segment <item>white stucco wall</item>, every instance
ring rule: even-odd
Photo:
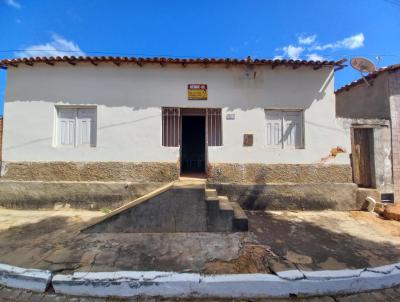
[[[8,161],[157,161],[177,162],[180,148],[161,147],[161,106],[205,108],[209,107],[222,108],[223,147],[209,147],[208,158],[210,162],[271,163],[316,163],[329,154],[331,148],[338,146],[350,150],[349,131],[343,129],[335,117],[335,104],[333,74],[332,68],[322,68],[316,71],[309,67],[292,68],[283,66],[272,69],[268,66],[257,66],[255,80],[244,79],[245,67],[205,66],[190,65],[186,67],[170,64],[163,68],[158,64],[145,64],[142,68],[134,64],[116,66],[111,63],[101,63],[97,66],[83,63],[73,66],[66,63],[59,63],[54,66],[36,63],[33,67],[21,65],[17,68],[10,67],[8,73],[4,119],[3,160]],[[55,104],[97,105],[97,148],[66,148],[52,146],[55,114]],[[305,139],[305,148],[294,150],[271,149],[266,146],[264,109],[304,109]],[[187,101],[187,87],[189,83],[208,83],[208,101]],[[244,133],[254,133],[254,147],[242,147]],[[335,163],[348,163],[348,153],[336,158]],[[226,113],[235,113],[235,120],[226,120]]]

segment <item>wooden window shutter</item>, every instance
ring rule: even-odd
[[[282,145],[282,113],[278,111],[271,111],[267,110],[265,113],[266,117],[266,139],[267,145],[273,146],[277,146]]]
[[[180,144],[180,112],[179,108],[168,108],[164,107],[166,108],[162,108],[162,145],[169,147],[178,147]]]
[[[222,126],[221,109],[217,108],[218,109],[207,109],[207,128],[208,146],[222,146]]]
[[[270,110],[265,110],[266,124],[266,144],[270,146],[275,146],[283,148],[288,147],[299,148],[303,148],[303,111],[292,111]]]
[[[284,145],[291,146],[298,148],[302,148],[302,120],[301,115],[303,114],[299,111],[292,111],[294,112],[287,111],[289,112],[284,112],[283,117],[283,139]]]
[[[58,111],[58,126],[57,124],[58,130],[58,145],[67,146],[74,146],[75,142],[75,137],[76,117],[75,119],[76,113],[76,109],[64,108],[60,108]]]
[[[96,144],[96,116],[96,110],[93,108],[79,108],[77,114],[77,145],[86,145],[95,146]]]

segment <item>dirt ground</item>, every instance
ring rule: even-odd
[[[400,222],[384,220],[370,213],[364,212],[335,212],[331,211],[311,212],[292,212],[288,211],[272,212],[248,212],[250,229],[249,233],[217,233],[117,234],[84,234],[79,232],[82,226],[105,214],[95,211],[70,210],[48,211],[29,211],[0,209],[0,262],[25,267],[49,269],[54,272],[91,271],[136,270],[190,271],[210,273],[223,273],[272,272],[296,268],[307,270],[326,269],[356,268],[381,265],[400,261]]]

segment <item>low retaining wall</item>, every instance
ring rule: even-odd
[[[204,184],[196,186],[193,185],[189,187],[170,186],[158,194],[140,203],[131,205],[127,204],[124,209],[119,209],[115,212],[111,213],[100,221],[90,226],[83,231],[86,233],[157,233],[186,232],[203,232],[207,231],[207,212],[205,198]]]
[[[222,184],[210,183],[206,186],[216,189],[219,195],[227,195],[230,201],[237,202],[245,209],[252,210],[324,210],[328,209],[337,210],[360,210],[364,202],[357,199],[357,185],[350,183],[320,183],[298,184],[294,183],[278,184],[266,184],[260,185],[248,184],[236,184],[228,183]]]
[[[52,277],[50,271],[32,270],[0,264],[0,285],[42,292],[51,284],[57,294],[102,297],[128,297],[151,296],[174,297],[178,298],[185,297],[252,298],[289,297],[293,295],[302,296],[313,296],[351,294],[394,287],[400,284],[400,263],[373,268],[329,271],[309,271],[293,270],[280,272],[276,275],[265,274],[202,275],[195,273],[183,273],[148,271],[144,272],[134,271],[100,272],[77,272],[72,275],[58,274]]]
[[[208,165],[208,180],[213,183],[250,183],[254,184],[277,183],[352,183],[352,173],[350,165],[316,164],[246,164],[224,163],[213,163]]]
[[[4,180],[0,182],[0,207],[19,209],[52,209],[67,206],[74,208],[94,210],[98,210],[102,208],[114,209],[129,201],[133,200],[148,193],[161,186],[161,183],[137,183],[115,182],[53,182],[31,181],[8,181]]]
[[[178,179],[179,175],[179,168],[176,163],[158,162],[142,162],[138,163],[132,162],[2,162],[1,175],[3,179],[13,180],[36,181],[119,181],[142,182],[169,182]]]

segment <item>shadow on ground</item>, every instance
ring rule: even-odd
[[[47,218],[35,223],[28,223],[7,229],[0,232],[0,262],[31,268],[48,269],[54,272],[91,271],[146,270],[177,271],[201,271],[207,262],[213,259],[221,259],[225,261],[230,261],[238,257],[242,241],[250,241],[248,233],[150,233],[146,234],[132,233],[98,233],[88,234],[80,233],[80,229],[88,223],[94,222],[96,218],[83,222],[77,217],[68,217],[56,216]]]
[[[383,265],[400,261],[400,236],[397,237],[397,242],[393,242],[393,237],[388,231],[386,239],[384,234],[381,234],[373,222],[353,219],[335,219],[334,213],[337,213],[338,218],[350,214],[350,212],[333,212],[330,218],[322,214],[320,218],[314,218],[312,222],[299,218],[300,214],[285,212],[279,215],[268,212],[249,212],[250,229],[255,235],[259,243],[270,247],[272,252],[277,255],[283,262],[283,270],[287,261],[300,268],[308,270],[354,268],[360,268]],[[381,219],[376,217],[377,223]]]
[[[319,270],[324,269],[359,268],[382,265],[400,261],[400,233],[385,233],[386,222],[381,230],[372,222],[352,218],[347,214],[336,212],[325,214],[314,213],[313,219],[300,219],[301,213],[282,212],[280,215],[268,212],[249,212],[250,233],[161,233],[139,234],[122,233],[118,234],[108,233],[82,234],[79,229],[98,218],[84,219],[78,216],[45,216],[38,222],[26,223],[0,231],[0,262],[30,268],[48,269],[54,272],[135,270],[150,270],[223,273],[271,272],[296,268]]]

